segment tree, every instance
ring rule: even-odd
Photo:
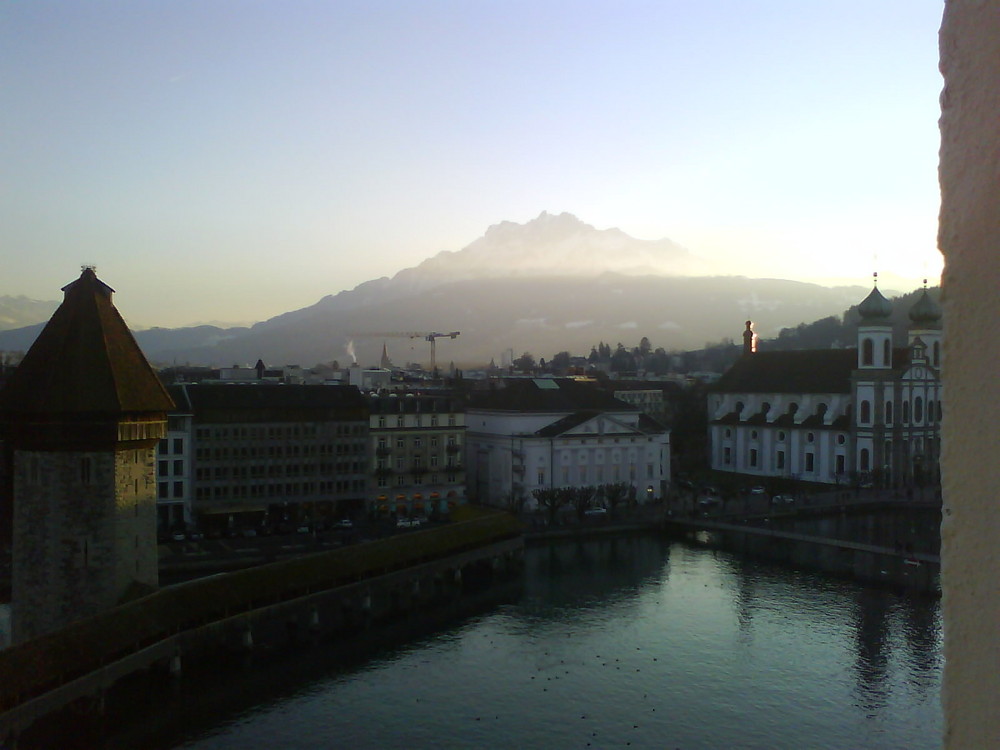
[[[579,520],[583,520],[585,512],[591,505],[593,500],[597,493],[597,488],[592,486],[579,486],[581,487],[566,488],[570,490],[571,501],[576,511],[577,516]]]
[[[652,349],[650,340],[644,336],[640,339],[639,350],[640,355],[644,357],[648,355]]]
[[[528,352],[524,352],[523,354],[512,362],[513,367],[524,372],[528,372],[533,371],[536,367],[536,363],[532,354]]]
[[[619,482],[603,485],[601,489],[606,503],[608,506],[613,519],[616,507],[628,496],[631,485],[627,482],[621,481]]]
[[[555,519],[559,509],[573,500],[573,488],[544,488],[533,490],[532,494],[538,503],[540,507],[547,509],[548,521],[549,526],[554,525]]]
[[[571,358],[568,351],[561,351],[554,355],[551,360],[550,365],[553,371],[557,372],[565,372],[569,369]],[[592,349],[592,356],[594,353]]]

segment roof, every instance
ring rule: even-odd
[[[63,288],[64,300],[42,331],[0,394],[0,410],[9,414],[68,415],[165,412],[174,407],[171,398],[145,357],[111,299],[113,290],[97,278],[92,268],[85,268],[78,279]]]
[[[603,414],[601,411],[583,410],[564,417],[536,431],[535,435],[542,437],[555,437],[563,434]],[[628,428],[628,433],[659,434],[665,432],[666,428],[656,420],[644,414],[640,414],[637,426]],[[616,430],[612,428],[607,430],[607,434],[615,434]]]
[[[263,384],[255,381],[251,383],[170,385],[169,391],[186,412],[193,414],[196,422],[227,422],[288,421],[302,419],[317,421],[330,419],[367,420],[368,403],[356,387],[348,385],[295,385]]]
[[[857,350],[853,349],[815,350],[759,352],[742,357],[710,388],[714,392],[781,393],[849,393],[851,389],[851,375],[857,364]]]
[[[504,381],[504,387],[472,394],[469,409],[500,411],[548,413],[590,411],[595,413],[603,411],[636,411],[635,407],[620,400],[593,384],[562,378],[556,379],[546,379],[540,383],[538,379],[516,379]]]

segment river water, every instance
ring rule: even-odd
[[[276,691],[249,688],[240,710],[205,721],[176,717],[172,747],[203,750],[270,748],[673,748],[936,748],[940,746],[941,623],[938,600],[741,559],[728,554],[643,535],[581,543],[566,542],[527,549],[524,586],[518,599],[347,667],[333,667]]]

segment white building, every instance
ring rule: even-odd
[[[929,484],[938,480],[940,400],[941,313],[925,291],[909,313],[911,321],[906,348],[893,347],[890,304],[875,287],[860,306],[856,349],[764,352],[756,352],[747,340],[743,356],[721,379],[709,394],[710,462],[712,469],[750,475],[794,478],[830,484],[848,484],[853,478],[887,487]]]
[[[481,503],[535,509],[534,490],[627,482],[632,486],[639,503],[664,496],[670,476],[670,431],[636,409],[589,384],[559,379],[507,380],[503,387],[476,395],[466,414],[466,476],[469,495]]]

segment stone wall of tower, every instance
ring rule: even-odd
[[[12,609],[13,641],[18,642],[61,627],[75,620],[114,606],[125,597],[156,587],[158,578],[156,545],[154,452],[152,447],[122,450],[88,451],[16,451],[14,457],[14,534],[12,560]]]

